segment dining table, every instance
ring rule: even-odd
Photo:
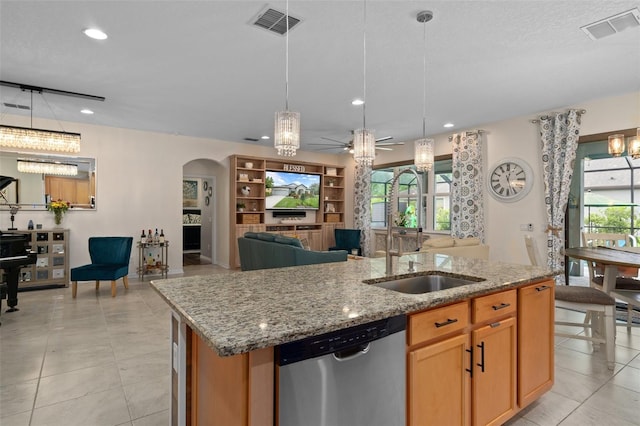
[[[640,268],[640,247],[626,247],[614,248],[597,246],[599,247],[577,247],[565,249],[565,255],[569,257],[598,263],[603,266],[604,270],[603,283],[603,290],[608,294],[615,290],[616,280],[619,267],[631,267]]]

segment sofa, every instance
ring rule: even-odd
[[[335,262],[346,261],[348,252],[343,250],[333,251],[313,251],[304,249],[299,239],[266,232],[255,233],[249,232],[238,238],[238,244],[241,268],[242,271],[265,269]]]
[[[466,238],[460,239],[447,236],[445,237],[431,238],[425,241],[421,247],[420,252],[435,253],[456,256],[482,259],[487,260],[489,259],[489,246],[482,244],[478,238]]]

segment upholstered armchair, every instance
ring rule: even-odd
[[[96,293],[99,289],[99,282],[105,280],[110,280],[112,297],[116,297],[116,280],[122,277],[124,286],[128,290],[128,273],[133,237],[91,237],[88,242],[89,252],[91,260],[91,264],[85,265],[71,269],[72,293],[72,297],[77,298],[77,281],[95,281]]]
[[[337,228],[334,230],[334,234],[336,245],[333,247],[329,247],[329,251],[338,250],[346,250],[350,254],[352,253],[352,249],[358,249],[358,255],[362,255],[361,244],[360,242],[361,230],[357,229],[345,229]]]

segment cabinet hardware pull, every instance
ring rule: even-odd
[[[535,290],[539,292],[542,291],[550,289],[550,287],[546,285],[542,285],[544,286],[536,287]]]
[[[503,309],[510,306],[510,303],[502,303],[499,305],[494,305],[492,306],[493,310],[497,311],[498,310]]]
[[[490,324],[491,329],[492,328],[496,328],[500,326],[501,324],[501,322],[497,322]]]
[[[473,350],[472,348],[470,349],[466,349],[464,350],[470,354],[470,361],[469,365],[470,367],[465,369],[465,371],[469,372],[470,376],[470,378],[473,378]]]
[[[455,319],[447,319],[446,321],[442,322],[435,322],[436,329],[453,323],[455,323],[459,320],[454,318]]]
[[[484,346],[484,342],[482,342],[476,346],[481,349],[481,362],[476,365],[480,367],[481,367],[481,372],[485,372],[485,359],[484,361],[485,355]]]

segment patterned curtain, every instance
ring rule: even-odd
[[[361,230],[361,240],[362,256],[370,257],[371,247],[370,235],[371,223],[371,191],[370,184],[372,168],[371,165],[361,165],[356,162],[355,171],[354,194],[354,227]]]
[[[564,270],[564,233],[565,211],[567,205],[578,143],[580,124],[580,113],[576,110],[570,110],[566,113],[555,113],[539,118],[542,149],[543,177],[545,186],[545,201],[547,217],[547,264],[551,270]],[[564,276],[558,276],[559,281],[564,281]]]
[[[477,237],[484,243],[484,232],[483,197],[484,192],[482,163],[483,165],[481,136],[479,132],[468,132],[451,135],[453,154],[452,170],[453,174],[451,196],[451,235],[456,238]]]

